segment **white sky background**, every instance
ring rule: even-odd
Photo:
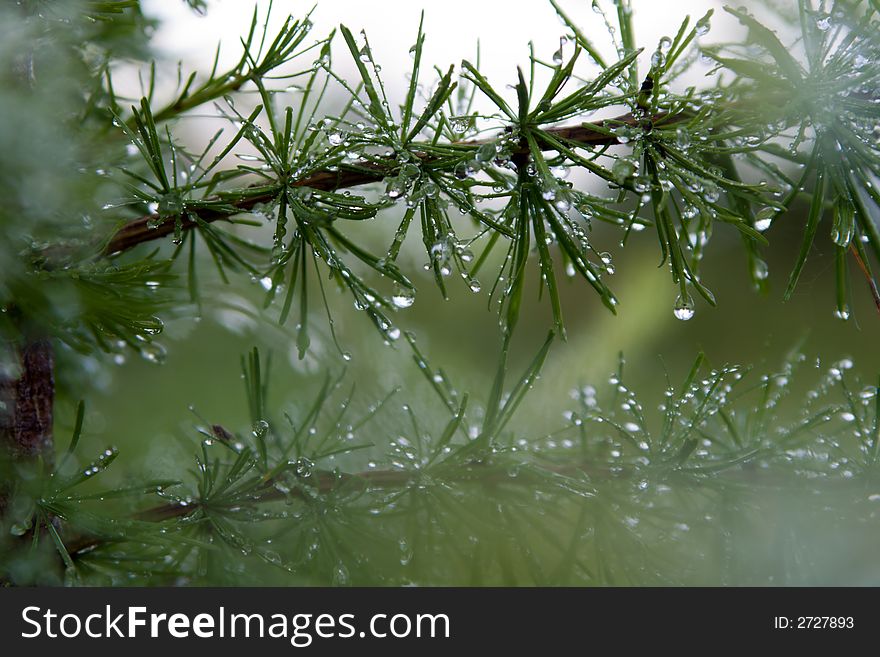
[[[407,52],[415,40],[421,9],[425,10],[426,39],[423,63],[423,82],[434,82],[429,66],[435,64],[444,69],[466,58],[475,63],[476,43],[481,42],[481,71],[498,89],[516,81],[516,65],[528,67],[528,42],[533,40],[537,55],[548,62],[559,45],[559,38],[565,31],[548,1],[539,0],[275,0],[272,24],[277,24],[289,14],[300,17],[317,1],[309,44],[343,22],[359,37],[359,30],[366,30],[375,60],[381,65],[391,104],[403,97],[411,60]],[[198,17],[181,0],[143,0],[144,11],[163,20],[153,45],[172,63],[182,58],[185,71],[209,69],[218,40],[223,43],[221,60],[231,65],[241,53],[238,39],[246,33],[255,3],[263,16],[269,5],[268,0],[209,0],[208,16]],[[729,38],[734,21],[722,10],[723,2],[715,0],[633,0],[636,41],[647,50],[643,56],[647,62],[661,36],[674,36],[684,16],[690,14],[694,22],[712,7],[716,8],[711,39]],[[591,0],[561,0],[561,6],[601,48],[608,49],[609,40],[600,18],[591,9]],[[334,70],[353,80],[355,69],[339,34],[334,46]],[[605,0],[606,12],[613,13],[613,2]],[[698,83],[704,69],[687,83]]]

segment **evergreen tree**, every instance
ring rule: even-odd
[[[162,84],[176,73],[150,58],[155,24],[134,0],[20,0],[0,5],[0,232],[0,436],[0,577],[10,584],[521,584],[840,583],[875,574],[867,566],[843,573],[835,562],[834,543],[873,545],[880,416],[878,388],[858,379],[848,358],[825,367],[803,395],[790,381],[811,363],[799,349],[766,375],[753,366],[713,365],[701,353],[684,379],[659,384],[659,411],[628,387],[622,359],[606,390],[575,380],[564,423],[530,432],[517,416],[555,342],[567,338],[562,285],[568,277],[595,294],[610,314],[625,313],[609,281],[616,268],[600,241],[610,235],[626,247],[635,232],[656,232],[659,260],[673,281],[668,306],[680,321],[717,302],[701,271],[712,233],[740,235],[748,267],[742,282],[766,293],[773,228],[792,225],[801,242],[783,297],[792,297],[815,243],[834,252],[834,313],[849,320],[853,294],[880,301],[873,269],[880,263],[880,4],[875,0],[790,0],[764,22],[745,9],[724,8],[748,34],[742,42],[709,46],[712,10],[654,44],[637,43],[630,0],[592,1],[608,32],[602,41],[582,27],[586,19],[550,0],[564,27],[558,51],[543,57],[530,43],[528,68],[515,70],[510,87],[489,82],[474,60],[435,70],[422,58],[427,22],[417,25],[405,97],[389,98],[367,35],[346,28],[315,36],[310,14],[289,17],[270,30],[271,2],[257,6],[233,66],[195,72],[178,65],[173,92]],[[169,319],[190,318],[219,303],[223,292],[204,282],[254,279],[298,356],[327,374],[315,390],[297,390],[288,411],[277,403],[265,349],[255,348],[240,359],[248,412],[234,428],[201,419],[190,435],[193,468],[161,478],[112,477],[115,447],[92,455],[82,448],[90,381],[133,352],[159,364],[168,378],[180,367],[158,342]],[[418,275],[400,254],[419,240],[440,296],[483,293],[498,318],[497,363],[489,389],[464,392],[399,320],[415,300]],[[375,342],[409,352],[433,401],[393,388],[384,397],[363,399],[348,384],[345,366],[352,359],[338,333],[341,298],[354,305]],[[185,134],[185,119],[225,124],[201,144]],[[678,80],[702,60],[714,67],[701,86],[683,88]],[[524,312],[525,298],[537,292],[547,305],[550,323]],[[782,508],[791,517],[768,544],[764,519]],[[126,97],[118,78],[131,68],[139,71],[139,93]],[[331,54],[340,44],[358,74],[348,80]],[[55,418],[61,400],[75,400],[73,417]],[[797,30],[791,43],[773,29]]]

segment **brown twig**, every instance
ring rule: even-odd
[[[855,245],[851,244],[850,249],[857,263],[867,282],[873,298],[876,307],[879,313],[880,311],[880,291],[870,271],[860,255]]]

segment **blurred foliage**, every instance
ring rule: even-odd
[[[55,469],[18,469],[2,532],[5,577],[20,581],[59,582],[62,576],[40,544],[50,541],[63,557],[63,578],[68,584],[469,584],[817,584],[877,581],[871,549],[843,565],[833,543],[868,546],[876,539],[877,463],[880,452],[880,398],[874,385],[865,386],[851,373],[852,361],[844,359],[816,372],[803,354],[794,352],[778,371],[759,376],[740,367],[708,368],[700,355],[683,382],[667,384],[658,412],[645,407],[625,381],[623,360],[602,390],[588,384],[571,390],[566,422],[537,439],[521,433],[508,422],[535,378],[549,346],[549,339],[522,375],[508,382],[505,354],[489,394],[476,404],[461,394],[413,346],[414,356],[448,414],[445,422],[425,424],[423,409],[397,402],[400,390],[361,410],[344,375],[325,379],[316,395],[291,414],[268,407],[266,365],[255,349],[242,363],[250,417],[235,431],[205,421],[190,432],[195,461],[182,480],[148,480],[103,489],[97,481],[118,453],[109,447],[90,462],[80,460],[78,445],[84,414],[80,405],[71,445]],[[791,392],[794,377],[808,377],[816,383],[804,396]],[[388,435],[374,426],[380,415],[396,430]],[[19,536],[30,536],[30,547],[22,547]],[[816,535],[818,524],[835,532]]]

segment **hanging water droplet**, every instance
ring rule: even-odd
[[[179,193],[173,191],[163,195],[159,201],[157,208],[159,215],[163,217],[179,215],[184,209],[184,202]]]
[[[359,51],[358,55],[360,60],[365,63],[369,62],[372,58],[371,51],[369,45],[366,41],[366,35],[364,30],[362,30],[361,35],[365,42],[363,46]]]
[[[717,202],[720,198],[721,193],[721,189],[714,183],[706,183],[703,189],[703,196],[705,200],[709,203],[713,203]]]
[[[298,477],[306,478],[311,476],[313,470],[314,464],[310,459],[304,457],[300,457],[295,460],[294,466],[295,472]]]
[[[674,304],[673,313],[676,318],[682,321],[688,321],[693,318],[695,313],[693,300],[688,294],[678,296]]]
[[[764,232],[770,227],[777,212],[775,208],[769,207],[765,207],[757,212],[755,216],[754,225],[755,229],[760,232]]]
[[[335,586],[347,586],[350,581],[349,573],[345,565],[340,562],[335,566],[332,575],[332,584]]]
[[[660,51],[658,50],[653,53],[651,60],[652,67],[656,69],[664,66],[666,61],[666,56]]]
[[[566,37],[561,37],[559,44],[559,48],[553,55],[552,59],[554,64],[558,66],[562,64],[563,60],[563,50],[564,46],[567,41]]]
[[[399,178],[391,178],[387,185],[385,195],[392,200],[396,200],[405,194],[408,187],[406,183]]]
[[[421,170],[418,165],[412,163],[408,163],[401,166],[400,170],[399,175],[402,179],[410,181],[419,178],[421,174]]]
[[[475,155],[475,159],[481,162],[491,162],[496,156],[498,151],[494,142],[490,142],[481,145],[478,149]]]
[[[462,116],[454,116],[449,118],[449,123],[452,130],[459,133],[466,132],[472,124],[473,120],[471,116],[466,115]]]
[[[755,258],[752,267],[753,276],[758,281],[766,280],[769,276],[769,269],[767,263],[763,259]]]
[[[413,551],[405,539],[401,538],[398,542],[400,550],[400,564],[404,566],[409,564],[413,557]]]
[[[338,146],[343,143],[345,139],[345,135],[343,133],[336,131],[330,133],[327,137],[328,141],[331,146]]]
[[[265,419],[261,419],[254,423],[252,428],[252,432],[255,438],[262,440],[267,435],[269,428],[269,424]]]
[[[411,288],[401,286],[396,283],[391,299],[394,306],[401,309],[411,307],[415,300],[415,291]]]
[[[838,246],[844,248],[848,246],[852,241],[855,231],[855,209],[852,203],[839,199],[835,205],[835,216],[831,233],[832,241]]]
[[[711,26],[711,22],[710,15],[708,14],[696,22],[696,34],[699,36],[705,36],[710,30]]]
[[[612,174],[618,183],[622,184],[636,172],[636,165],[634,161],[626,158],[620,158],[616,160],[612,166]]]
[[[470,250],[465,242],[461,242],[455,245],[455,252],[461,260],[465,263],[469,263],[473,261],[475,257],[473,251]]]
[[[306,323],[300,323],[296,325],[297,335],[296,343],[299,360],[303,360],[310,346],[311,342]]]
[[[27,521],[14,523],[10,526],[10,533],[14,536],[23,536],[30,528],[32,523],[29,518]]]
[[[140,353],[143,358],[149,362],[156,364],[160,364],[164,363],[167,355],[164,347],[158,343],[152,342],[144,345],[140,348]]]
[[[691,144],[690,134],[685,128],[679,127],[676,131],[676,144],[678,148],[685,150],[689,148]]]
[[[848,305],[844,305],[834,311],[834,316],[839,319],[846,321],[850,318],[850,311]]]

